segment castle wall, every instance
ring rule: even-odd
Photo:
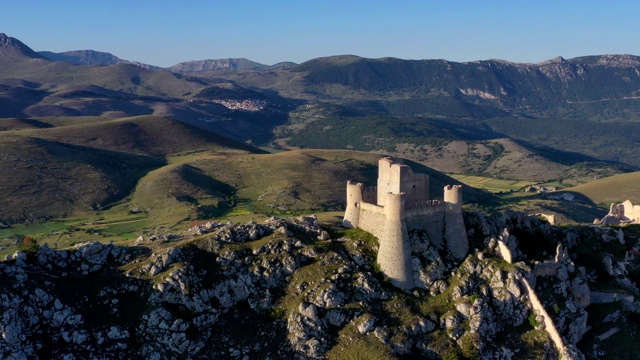
[[[358,227],[372,234],[380,239],[383,229],[385,225],[385,220],[384,207],[376,205],[362,202],[360,205],[359,215],[360,221]]]
[[[444,214],[445,204],[437,200],[433,200],[423,203],[416,207],[407,209],[405,213],[405,220],[408,231],[415,230],[423,230],[427,233],[430,243],[437,248],[442,248],[444,240],[445,219]]]
[[[415,207],[415,204],[423,203],[429,200],[429,178],[427,174],[413,174],[409,168],[409,173],[405,176],[402,177],[400,184],[400,191],[406,194],[406,207]]]
[[[377,204],[377,188],[375,187],[368,187],[362,189],[362,201],[371,204]]]

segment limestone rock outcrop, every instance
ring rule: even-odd
[[[339,358],[350,352],[366,358],[374,352],[390,357],[440,358],[453,353],[469,358],[496,359],[517,358],[530,353],[549,359],[603,358],[621,356],[619,349],[608,347],[608,338],[624,335],[627,328],[635,329],[634,319],[640,312],[639,291],[630,275],[639,270],[633,252],[619,241],[619,230],[603,227],[556,227],[538,218],[509,212],[491,217],[473,213],[464,214],[473,251],[461,261],[445,249],[429,242],[427,231],[408,230],[411,269],[407,269],[415,286],[410,290],[397,289],[375,265],[378,244],[374,238],[350,235],[342,229],[322,227],[314,216],[240,224],[211,222],[179,233],[143,237],[135,246],[127,247],[92,242],[57,251],[45,245],[36,252],[17,252],[0,264],[0,358],[14,359],[49,358],[145,358],[154,359],[220,358],[239,359],[266,358],[316,359]],[[608,313],[592,315],[592,305],[607,303]],[[625,244],[639,244],[633,232],[624,230]],[[511,255],[510,262],[505,261],[505,248]]]

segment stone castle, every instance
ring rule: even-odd
[[[347,205],[342,225],[351,228],[360,228],[376,236],[380,242],[377,260],[383,273],[388,276],[392,284],[403,289],[414,288],[413,272],[411,255],[412,246],[408,233],[413,230],[424,231],[432,245],[439,249],[447,248],[454,257],[461,259],[465,257],[468,251],[468,241],[462,215],[462,187],[458,185],[452,186],[448,185],[444,189],[444,201],[429,199],[429,175],[413,173],[412,169],[397,159],[387,157],[379,160],[379,173],[376,188],[364,188],[362,183],[347,182]]]

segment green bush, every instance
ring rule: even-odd
[[[38,251],[39,247],[37,243],[37,240],[30,236],[25,236],[17,248],[21,251],[29,253],[34,253]]]

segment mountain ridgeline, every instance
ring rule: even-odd
[[[245,59],[227,59],[188,61],[164,69],[120,59],[111,54],[89,50],[60,53],[35,52],[18,40],[2,34],[0,40],[0,118],[19,118],[95,116],[111,118],[147,115],[168,117],[244,142],[280,147],[348,149],[380,152],[409,158],[443,171],[538,181],[559,179],[574,166],[597,162],[609,166],[608,175],[640,168],[640,161],[634,153],[640,137],[640,58],[632,55],[602,55],[565,59],[560,57],[536,64],[522,64],[499,60],[490,60],[459,63],[443,60],[405,60],[393,58],[370,59],[349,55],[318,58],[300,64],[284,63],[268,66]],[[550,170],[531,175],[532,168]]]

